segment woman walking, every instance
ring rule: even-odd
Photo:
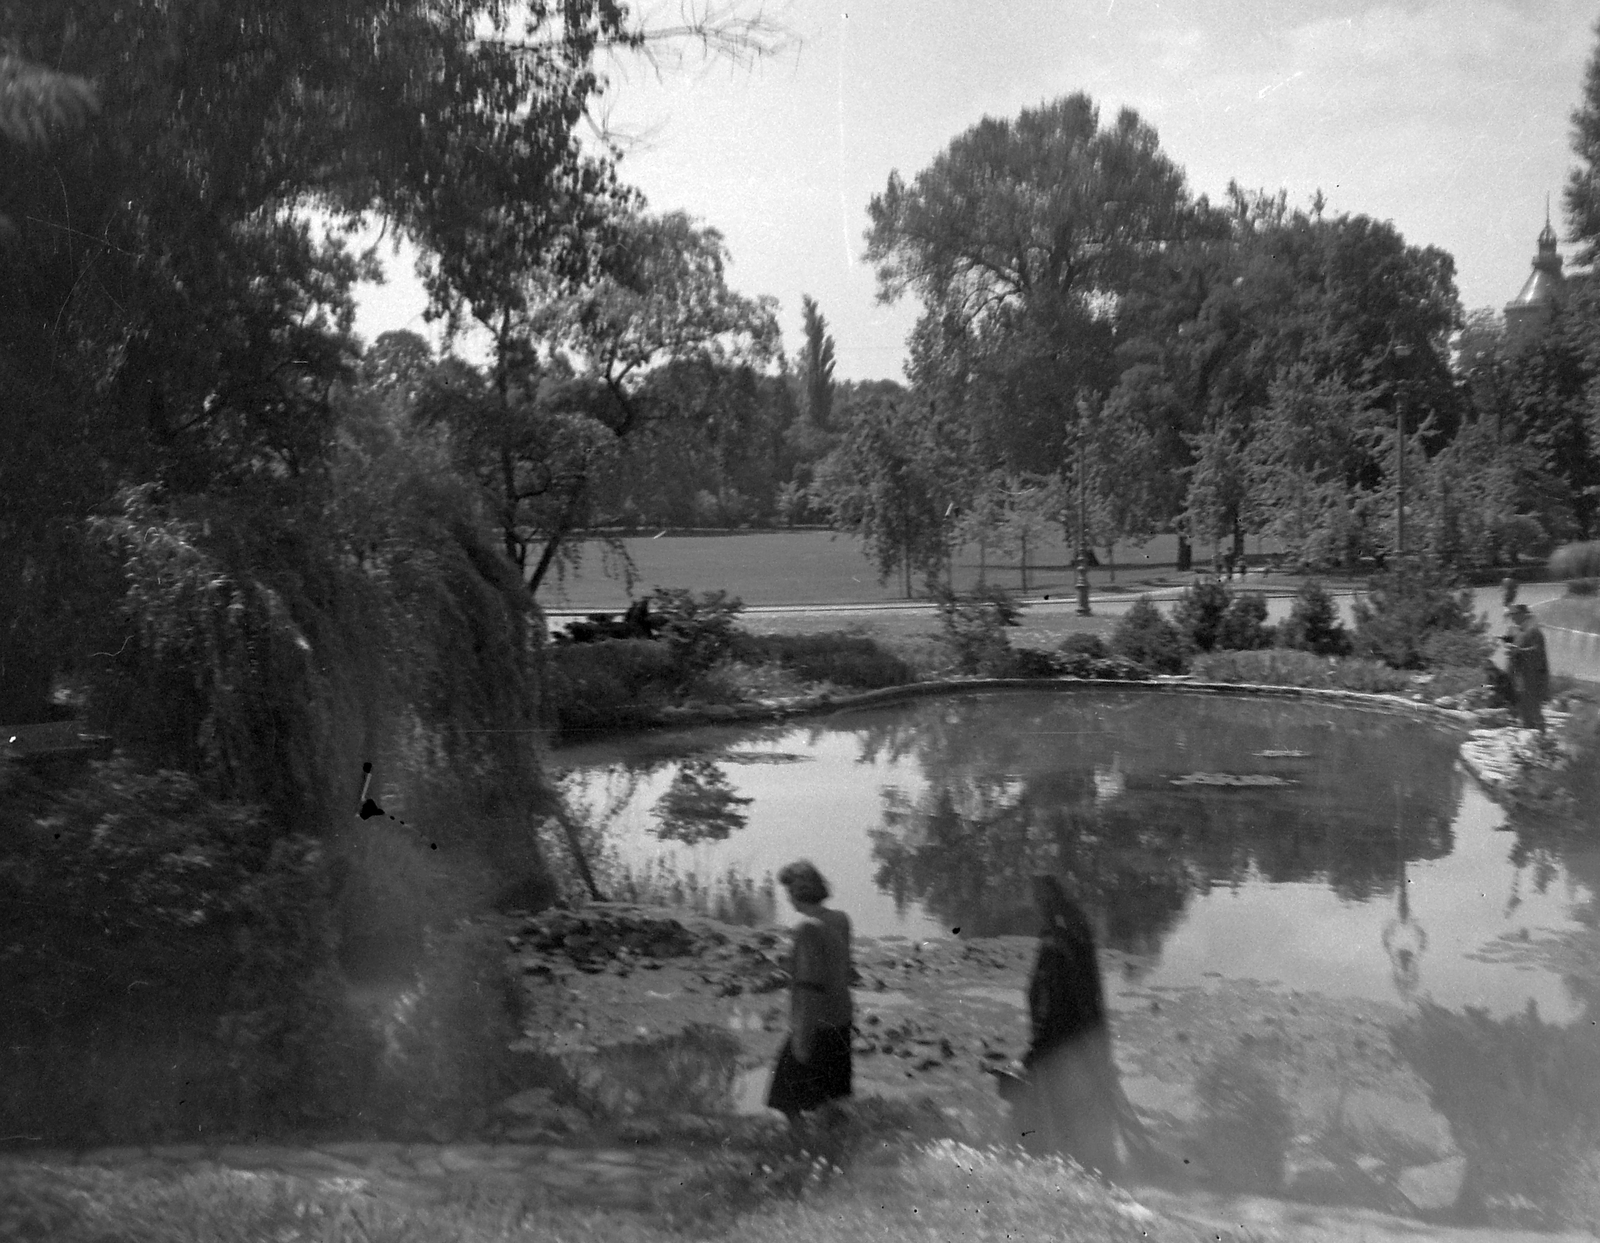
[[[801,918],[795,928],[791,972],[790,1034],[775,1064],[767,1103],[797,1125],[801,1114],[852,1093],[851,1026],[852,1022],[850,924],[847,914],[823,906],[831,891],[826,881],[809,861],[801,860],[785,866],[777,877]]]
[[[1028,990],[1031,1042],[1023,1061],[1027,1074],[1026,1105],[1017,1118],[1027,1148],[1069,1155],[1085,1167],[1113,1176],[1120,1168],[1117,1139],[1123,1102],[1119,1079],[1112,1057],[1110,1032],[1093,935],[1087,917],[1054,876],[1042,875],[1033,878],[1034,901],[1042,920],[1039,949]]]

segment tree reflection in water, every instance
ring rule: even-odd
[[[1038,870],[1071,873],[1102,926],[1108,947],[1151,955],[1178,921],[1191,895],[1257,878],[1272,882],[1318,882],[1354,900],[1394,892],[1397,860],[1433,859],[1450,853],[1455,741],[1426,727],[1389,717],[1340,713],[1336,727],[1303,704],[1185,700],[1181,711],[1151,695],[1102,702],[1058,700],[999,730],[983,697],[941,703],[860,729],[862,761],[914,757],[928,784],[915,799],[896,787],[883,792],[882,827],[871,832],[877,884],[903,908],[915,901],[942,921],[982,936],[1033,932],[1026,877]],[[1295,783],[1279,788],[1175,786],[1172,779],[1188,771],[1275,773]],[[1374,745],[1374,736],[1393,736],[1395,746]]]
[[[748,819],[742,809],[753,800],[735,793],[725,772],[713,759],[692,757],[681,762],[671,784],[655,805],[656,835],[662,840],[694,845],[704,842],[724,840],[746,825]]]
[[[1433,1106],[1446,1117],[1468,1164],[1460,1210],[1503,1227],[1595,1227],[1600,1221],[1600,734],[1591,719],[1588,731],[1575,731],[1572,761],[1558,779],[1568,798],[1513,806],[1507,827],[1516,832],[1509,859],[1518,870],[1507,908],[1519,906],[1524,871],[1535,892],[1543,893],[1563,872],[1575,901],[1570,911],[1581,928],[1549,941],[1552,961],[1583,1013],[1566,1026],[1544,1022],[1531,1004],[1525,1013],[1498,1020],[1473,1007],[1457,1013],[1426,1002],[1392,1032],[1396,1048],[1427,1084]],[[1570,814],[1552,817],[1551,806],[1566,806]]]

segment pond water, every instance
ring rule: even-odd
[[[692,883],[704,894],[729,881],[745,893],[800,855],[816,861],[861,935],[918,938],[1034,933],[1026,878],[1043,869],[1074,878],[1109,947],[1129,954],[1129,972],[1151,986],[1196,984],[1211,974],[1381,1002],[1426,996],[1451,1009],[1477,1005],[1502,1018],[1535,1004],[1546,1021],[1568,1022],[1582,1010],[1559,975],[1490,952],[1502,937],[1537,939],[1576,928],[1574,910],[1595,895],[1556,858],[1524,858],[1499,811],[1458,764],[1459,735],[1403,716],[1284,700],[1159,694],[1007,691],[923,699],[791,724],[657,733],[562,749],[553,758],[573,805],[601,827],[612,874]],[[771,913],[780,924],[794,917],[781,903]]]

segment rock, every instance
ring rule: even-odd
[[[537,1116],[547,1113],[553,1108],[552,1092],[548,1089],[538,1088],[530,1088],[517,1093],[501,1102],[498,1108],[500,1112],[522,1118]]]
[[[1284,1172],[1286,1190],[1294,1198],[1313,1202],[1338,1201],[1346,1196],[1346,1176],[1334,1162],[1318,1154],[1306,1154],[1286,1159]]]
[[[1358,1089],[1345,1095],[1340,1116],[1345,1130],[1362,1147],[1386,1150],[1397,1146],[1408,1152],[1429,1154],[1438,1161],[1460,1154],[1448,1121],[1420,1096],[1403,1096],[1371,1089]]]
[[[1432,1212],[1453,1208],[1460,1196],[1465,1180],[1467,1161],[1464,1156],[1458,1155],[1431,1164],[1408,1167],[1397,1178],[1396,1187],[1417,1210]]]
[[[1171,1083],[1154,1076],[1127,1076],[1122,1079],[1123,1091],[1140,1112],[1164,1115],[1184,1124],[1192,1122],[1199,1114],[1199,1101],[1190,1087],[1180,1083]]]

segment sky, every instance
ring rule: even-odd
[[[728,283],[743,293],[775,296],[790,357],[800,350],[802,293],[816,299],[835,339],[838,379],[902,378],[906,338],[920,309],[912,295],[891,306],[878,303],[876,276],[864,259],[867,204],[897,169],[909,182],[960,134],[986,116],[1005,117],[1082,89],[1097,102],[1104,124],[1130,106],[1157,129],[1164,151],[1186,171],[1191,190],[1220,200],[1231,179],[1248,188],[1287,189],[1291,204],[1304,205],[1321,188],[1329,211],[1391,220],[1410,244],[1438,246],[1453,254],[1464,307],[1501,306],[1515,296],[1529,271],[1548,196],[1557,232],[1562,232],[1561,195],[1571,165],[1570,124],[1600,14],[1596,0],[1420,0],[1380,3],[1297,0],[1012,0],[980,5],[971,0],[797,0],[764,8],[792,39],[780,54],[747,67],[687,52],[651,65],[632,57],[602,63],[609,85],[594,111],[595,122],[627,144],[620,172],[659,211],[681,209],[722,231],[732,258]],[[428,330],[408,256],[385,251],[388,283],[360,290],[357,329],[369,340],[392,327]],[[674,21],[679,0],[649,0],[656,20]]]

